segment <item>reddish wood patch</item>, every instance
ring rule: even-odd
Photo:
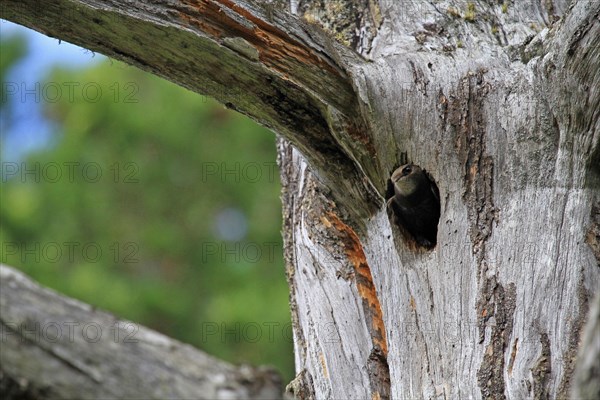
[[[381,306],[377,296],[376,289],[373,283],[373,278],[364,253],[362,246],[358,237],[352,228],[342,222],[337,215],[332,212],[328,212],[327,217],[329,222],[339,233],[347,257],[355,269],[356,281],[359,294],[363,300],[364,310],[370,324],[369,328],[372,336],[373,344],[381,349],[383,355],[387,357],[388,350],[387,343],[386,334]]]

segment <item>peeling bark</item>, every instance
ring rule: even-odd
[[[37,0],[16,1],[8,0],[2,4],[0,17],[31,27],[49,36],[59,38],[129,63],[170,80],[193,91],[213,97],[230,108],[245,114],[290,140],[309,160],[322,179],[328,183],[338,203],[350,214],[367,215],[377,204],[377,195],[363,176],[364,171],[373,169],[364,162],[374,157],[368,145],[369,136],[360,135],[364,129],[353,88],[344,64],[352,60],[360,62],[359,58],[322,32],[278,9],[269,8],[259,2],[247,3],[229,0],[210,0],[169,2],[131,2],[123,0],[61,0],[41,5]],[[356,154],[350,154],[347,149],[358,138]],[[356,158],[361,152],[362,165],[357,165]]]
[[[480,317],[479,324],[479,331],[480,343],[486,346],[482,363],[477,374],[482,397],[486,399],[505,398],[505,381],[504,377],[506,353],[509,343],[509,335],[512,331],[514,314],[516,303],[516,291],[514,283],[506,290],[492,278],[485,281],[481,291],[487,298],[481,302],[478,308]],[[489,337],[485,335],[486,327],[490,329]]]

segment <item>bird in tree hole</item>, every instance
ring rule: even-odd
[[[440,208],[439,191],[434,181],[426,171],[413,164],[405,164],[395,170],[389,180],[386,195],[388,210],[392,212],[395,222],[403,231],[408,233],[417,244],[430,249],[436,246],[437,238],[437,228],[440,215]]]

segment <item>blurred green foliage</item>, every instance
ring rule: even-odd
[[[28,156],[9,179],[3,179],[0,208],[3,263],[19,268],[42,284],[193,345],[216,356],[235,363],[270,364],[277,367],[289,381],[293,376],[293,360],[287,285],[282,257],[280,191],[274,135],[239,114],[232,113],[213,101],[122,63],[108,61],[84,70],[54,70],[41,86],[45,115],[59,126],[51,146]],[[22,40],[2,41],[2,74],[24,54]]]
[[[7,74],[13,65],[23,57],[26,53],[26,41],[22,36],[16,35],[12,35],[8,37],[3,37],[0,41],[1,46],[0,57],[0,82],[3,83],[0,87],[0,110],[2,111],[0,125],[1,129],[5,129],[12,116],[12,105],[7,103],[8,96],[7,91],[7,86],[3,84],[7,79]]]

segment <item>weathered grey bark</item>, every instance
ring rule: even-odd
[[[373,170],[375,166],[363,144],[367,137],[352,84],[342,64],[358,56],[331,39],[318,28],[299,23],[291,14],[270,6],[264,7],[257,1],[205,0],[157,1],[97,0],[60,0],[49,2],[34,0],[2,0],[1,17],[35,29],[49,36],[59,38],[124,61],[166,78],[191,90],[214,97],[228,107],[243,113],[290,139],[320,169],[322,178],[328,182],[342,204],[348,204],[349,213],[366,216],[375,206],[377,193],[368,180],[363,179],[363,169]],[[351,153],[340,146],[335,136],[340,130],[349,135],[358,143],[348,145],[355,150]],[[350,157],[362,160],[360,164]]]
[[[274,370],[266,367],[234,366],[214,358],[198,350],[146,328],[98,310],[93,307],[41,287],[22,274],[4,265],[0,265],[0,388],[3,399],[111,399],[124,398],[159,399],[281,399],[284,392],[281,378]]]
[[[568,398],[581,331],[586,318],[589,300],[600,284],[598,211],[600,202],[600,2],[549,0],[498,2],[362,0],[293,1],[297,19],[285,9],[250,0],[219,0],[128,2],[124,0],[61,0],[40,7],[34,0],[3,2],[3,17],[143,67],[189,88],[212,96],[280,133],[279,152],[283,189],[285,253],[290,285],[298,377],[289,387],[303,398]],[[417,248],[390,223],[383,198],[387,179],[403,154],[432,174],[440,188],[442,211],[436,248],[430,252]],[[77,17],[60,19],[65,9]],[[234,86],[242,92],[228,92]]]
[[[599,194],[600,84],[600,4],[577,1],[559,21],[566,7],[558,1],[552,10],[542,6],[529,9],[511,4],[506,14],[498,7],[476,2],[471,10],[465,3],[444,15],[440,8],[428,3],[380,2],[385,20],[369,57],[375,61],[352,70],[377,156],[390,173],[402,152],[433,174],[443,197],[437,249],[428,253],[407,245],[382,208],[364,224],[340,224],[324,187],[312,178],[302,155],[282,143],[282,177],[296,176],[284,181],[287,250],[296,332],[297,368],[303,372],[294,386],[318,398],[338,396],[410,398],[568,398],[580,331],[586,317],[588,300],[599,287],[598,221],[593,221]],[[469,10],[477,14],[473,23],[465,23]],[[356,237],[348,225],[357,226]]]
[[[582,336],[582,341],[575,373],[575,378],[573,396],[574,399],[600,399],[600,293],[598,293],[591,307],[589,317]]]

